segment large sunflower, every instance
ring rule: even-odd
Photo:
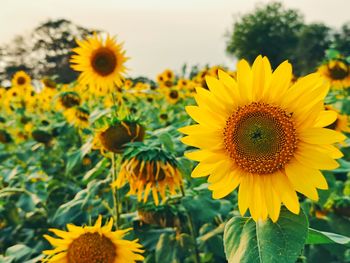
[[[83,85],[87,85],[94,91],[98,93],[109,92],[114,90],[115,85],[122,86],[122,74],[125,73],[126,69],[124,65],[127,59],[121,45],[116,43],[116,40],[108,35],[104,42],[100,36],[99,38],[95,33],[94,36],[88,38],[82,41],[77,40],[78,47],[72,50],[77,54],[72,56],[71,61],[73,70],[80,71],[79,82]]]
[[[332,60],[325,64],[319,67],[318,71],[326,80],[330,82],[331,86],[335,88],[346,88],[350,87],[350,70],[349,65],[348,65],[344,62],[340,60]]]
[[[131,263],[143,260],[143,256],[139,254],[144,252],[141,245],[135,240],[131,241],[123,239],[124,235],[130,231],[130,229],[122,230],[112,231],[113,221],[111,218],[105,226],[101,226],[103,217],[99,216],[94,226],[87,226],[81,227],[70,224],[67,225],[68,232],[57,229],[48,229],[60,238],[55,238],[48,235],[43,235],[55,249],[43,251],[43,254],[47,255],[43,262],[60,263],[80,263],[85,262],[94,263],[98,263],[102,262],[107,263]]]
[[[269,61],[266,57],[258,56],[251,68],[244,59],[237,64],[237,81],[223,71],[218,72],[219,79],[207,76],[206,80],[209,90],[198,88],[195,97],[198,106],[189,106],[185,109],[198,124],[179,129],[188,136],[181,139],[185,144],[199,148],[201,150],[187,153],[188,158],[198,161],[199,163],[192,173],[192,177],[200,177],[210,175],[208,179],[214,198],[223,198],[239,186],[238,203],[240,212],[243,216],[248,208],[254,220],[270,218],[275,222],[279,216],[281,202],[293,213],[299,213],[300,208],[296,191],[301,193],[314,200],[319,199],[316,188],[327,189],[327,183],[320,170],[331,170],[339,165],[334,159],[342,156],[341,152],[331,144],[343,140],[345,136],[333,130],[322,128],[334,122],[337,116],[336,112],[324,110],[323,101],[330,87],[317,72],[298,80],[294,85],[290,85],[292,77],[292,67],[286,60],[272,73]]]

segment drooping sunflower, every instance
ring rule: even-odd
[[[344,62],[340,60],[332,60],[327,63],[319,67],[318,71],[326,80],[330,82],[331,87],[337,88],[339,89],[346,88],[350,87],[350,69],[349,65]]]
[[[166,192],[169,188],[170,194],[174,195],[181,186],[182,184],[182,177],[180,172],[177,167],[176,159],[168,153],[158,147],[147,146],[143,144],[142,146],[137,145],[132,151],[130,147],[127,154],[123,156],[123,161],[116,181],[112,183],[112,187],[122,188],[128,181],[130,188],[129,195],[137,195],[138,201],[146,202],[151,192],[155,205],[159,205],[159,199],[158,192],[163,200],[166,198]]]
[[[76,54],[72,56],[71,61],[72,65],[71,65],[74,70],[81,72],[78,80],[80,84],[89,86],[92,91],[105,94],[108,92],[115,91],[115,85],[121,88],[123,76],[126,70],[125,63],[128,58],[125,55],[125,51],[122,50],[122,45],[117,43],[114,37],[107,36],[105,40],[95,34],[83,41],[76,40],[79,47],[72,49]]]
[[[265,219],[269,216],[275,222],[279,218],[281,202],[292,212],[298,214],[300,207],[296,191],[301,193],[313,200],[318,200],[317,189],[327,189],[327,183],[320,170],[333,170],[339,165],[334,159],[342,157],[342,153],[331,144],[344,140],[345,136],[335,131],[324,128],[337,118],[333,111],[325,111],[323,101],[330,87],[317,72],[299,79],[294,85],[290,86],[292,75],[292,65],[285,60],[273,73],[269,61],[266,57],[258,56],[251,67],[244,59],[238,62],[237,69],[237,81],[223,71],[218,72],[219,79],[208,77],[206,79],[209,90],[198,88],[195,97],[198,106],[187,106],[186,111],[198,124],[179,129],[188,136],[182,138],[182,143],[199,148],[200,150],[187,153],[187,158],[200,162],[192,172],[192,177],[209,176],[209,189],[213,191],[213,198],[223,198],[233,191],[239,186],[238,203],[240,213],[244,215],[248,208],[254,220]]]
[[[102,128],[97,130],[94,138],[93,145],[93,149],[100,149],[101,153],[104,154],[107,152],[118,153],[122,153],[125,149],[125,144],[132,142],[138,142],[143,140],[145,133],[145,128],[137,121],[122,120],[124,121],[118,121],[112,125],[107,125]]]
[[[29,86],[30,86],[31,80],[30,76],[25,72],[23,71],[20,71],[16,72],[12,79],[12,86],[14,87],[25,88]]]
[[[55,249],[43,251],[43,254],[47,255],[43,262],[56,263],[78,263],[82,262],[97,263],[133,263],[144,259],[144,257],[140,254],[144,252],[137,239],[132,241],[122,239],[131,229],[112,231],[113,221],[111,218],[105,226],[101,226],[103,217],[99,216],[94,226],[85,226],[81,227],[70,224],[67,225],[68,232],[57,229],[49,229],[49,231],[55,234],[58,238],[47,235],[43,235]]]

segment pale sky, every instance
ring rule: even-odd
[[[0,0],[0,44],[8,42],[16,35],[29,32],[40,23],[50,18],[64,18],[84,27],[105,30],[113,35],[117,35],[118,39],[125,42],[124,46],[130,59],[127,64],[130,76],[137,76],[142,75],[152,77],[166,68],[170,68],[178,71],[185,62],[191,65],[220,64],[226,65],[232,68],[233,60],[225,54],[225,32],[230,29],[235,15],[243,14],[254,9],[257,3],[265,3],[269,0],[172,0],[43,0]],[[323,22],[330,26],[337,27],[350,20],[349,12],[350,6],[350,0],[283,0],[285,6],[299,9],[305,16],[306,22]]]

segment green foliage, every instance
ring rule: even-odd
[[[298,216],[290,212],[285,208],[282,208],[279,220],[274,224],[271,220],[254,222],[251,218],[234,217],[225,225],[224,242],[226,255],[229,262],[252,263],[294,263],[300,254],[306,240],[308,228],[308,220],[302,211]]]

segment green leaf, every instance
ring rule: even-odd
[[[350,238],[348,237],[333,233],[320,231],[315,229],[309,228],[308,236],[306,242],[306,244],[331,244],[333,243],[345,245],[346,244],[350,245]]]
[[[162,262],[177,263],[178,261],[176,257],[177,248],[175,248],[176,244],[175,240],[174,239],[171,235],[164,233],[163,232],[160,237],[158,242],[156,246],[155,257],[156,255],[156,262]]]
[[[307,235],[308,227],[308,221],[303,211],[298,215],[293,214],[283,207],[278,221],[274,223],[270,220],[254,222],[253,218],[239,217],[234,217],[227,222],[224,233],[224,242],[226,257],[230,263],[295,263],[296,260],[304,246]]]

